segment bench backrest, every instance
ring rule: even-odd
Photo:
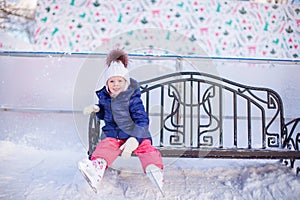
[[[179,72],[140,82],[141,90],[145,108],[149,115],[151,123],[150,130],[153,136],[153,142],[155,146],[166,147],[188,147],[201,148],[205,147],[228,148],[282,148],[282,138],[285,133],[283,106],[280,96],[273,90],[266,88],[253,87],[240,84],[210,74],[195,72]]]

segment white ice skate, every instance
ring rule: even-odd
[[[163,188],[164,180],[163,176],[163,172],[160,168],[155,165],[152,164],[146,167],[146,173],[149,178],[153,184],[157,187],[163,196],[165,196],[164,193]]]
[[[83,161],[78,162],[78,167],[83,176],[89,184],[95,193],[97,193],[97,189],[103,177],[107,164],[107,163],[104,159],[100,159],[94,160],[92,161],[88,159],[84,159]]]

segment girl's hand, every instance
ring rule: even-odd
[[[94,112],[95,112],[95,113],[100,111],[100,107],[96,105],[92,105],[85,107],[83,111],[84,116],[85,115],[88,115]]]
[[[132,137],[131,137],[120,147],[120,151],[121,149],[122,151],[121,157],[125,159],[126,159],[130,158],[133,151],[136,150],[139,145],[139,143],[136,138]]]

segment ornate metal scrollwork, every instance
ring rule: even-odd
[[[300,145],[299,147],[300,141],[300,135],[299,131],[297,134],[296,130],[299,124],[300,120],[300,118],[296,118],[289,122],[285,125],[286,131],[286,138],[284,138],[283,145],[284,148],[289,148],[295,150],[300,151]],[[288,126],[290,126],[291,125],[292,127],[289,132]]]
[[[288,134],[286,129],[288,125],[284,123],[283,106],[280,96],[273,90],[266,88],[253,87],[240,84],[218,77],[204,73],[188,72],[180,72],[145,81],[141,85],[142,93],[147,93],[147,99],[151,90],[162,88],[161,97],[166,104],[160,104],[168,111],[161,114],[161,135],[161,142],[169,145],[180,145],[189,147],[213,146],[219,142],[219,146],[223,146],[223,142],[228,143],[224,146],[232,145],[235,148],[252,148],[252,146],[264,148],[273,147],[287,148],[288,146],[299,151],[300,141],[300,133],[297,133],[293,127]],[[228,136],[226,130],[231,130],[229,137],[232,137],[232,144]],[[245,141],[240,144],[238,142],[241,137],[245,137]],[[224,123],[232,125],[229,128],[224,126]],[[299,120],[290,124],[297,124]],[[226,104],[223,103],[226,97]],[[162,140],[167,139],[165,143]]]
[[[267,97],[268,103],[267,101],[268,109],[274,109],[278,108],[278,103],[274,95],[275,94],[273,94],[269,92],[267,93]]]
[[[214,141],[213,136],[202,136],[204,137],[200,136],[200,143],[199,141],[201,147],[202,146],[213,146]]]
[[[181,97],[178,90],[173,85],[169,84],[168,87],[168,96],[173,99],[172,102],[171,111],[169,115],[164,119],[164,128],[169,131],[174,133],[174,135],[171,135],[169,140],[171,145],[181,145],[184,143],[184,139],[183,138],[184,134],[182,130],[179,129],[183,127],[183,125],[184,124],[180,123],[180,110],[181,100],[180,102]],[[168,127],[166,123],[169,119],[172,126],[172,128]]]
[[[219,124],[220,120],[213,114],[213,112],[211,104],[212,104],[211,101],[213,98],[216,98],[216,87],[217,86],[213,85],[209,87],[208,88],[204,93],[202,100],[202,102],[199,102],[200,106],[202,106],[203,110],[205,111],[205,115],[206,115],[208,119],[208,123],[204,124],[201,123],[200,122],[198,130],[199,129],[198,133],[199,137],[199,146],[213,146],[214,142],[214,137],[210,135],[206,135],[209,133],[215,131],[220,128]],[[213,122],[217,123],[215,124],[217,125],[213,126]],[[200,128],[205,128],[205,130],[199,131],[202,129]]]
[[[239,87],[238,92],[239,92],[244,94],[246,99],[247,99],[257,106],[261,111],[262,122],[265,122],[264,132],[262,134],[266,133],[264,134],[268,137],[266,143],[267,147],[279,147],[281,143],[280,138],[283,131],[283,125],[281,120],[280,120],[282,113],[282,103],[277,93],[269,89],[263,88],[258,88],[252,89],[248,88],[240,89]],[[275,127],[276,121],[279,123],[278,128],[278,133],[271,133],[272,131],[271,130],[274,125]],[[267,95],[266,98],[262,98],[257,94],[262,93]],[[272,111],[272,114],[268,114],[268,118],[265,117],[267,110]]]
[[[279,147],[279,142],[280,144],[279,138],[279,134],[275,133],[268,133],[267,146],[270,147]]]
[[[184,139],[185,135],[184,131],[186,127],[184,122],[182,121],[188,116],[184,116],[186,112],[183,112],[183,109],[191,109],[191,107],[198,107],[198,111],[197,118],[192,119],[194,124],[198,120],[199,124],[197,125],[198,129],[198,146],[213,146],[214,142],[214,137],[208,134],[211,132],[216,131],[219,127],[220,120],[213,114],[212,110],[211,99],[216,98],[216,86],[213,85],[208,87],[205,91],[201,99],[197,102],[193,104],[185,102],[177,88],[171,84],[168,85],[168,97],[172,99],[171,110],[169,115],[164,118],[164,127],[167,131],[175,133],[169,137],[170,145],[184,145]],[[204,115],[208,120],[207,122],[203,122],[200,118],[200,109],[204,110]]]

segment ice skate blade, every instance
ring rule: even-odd
[[[87,182],[91,188],[95,193],[97,193],[97,189],[96,186],[94,186],[90,179],[88,177],[82,169],[81,168],[79,164],[78,166],[79,170],[83,176],[84,178]]]
[[[151,176],[154,181],[153,181],[155,185],[159,190],[163,197],[165,197],[165,194],[163,190],[159,185],[154,176],[152,171],[149,171],[149,172]]]

